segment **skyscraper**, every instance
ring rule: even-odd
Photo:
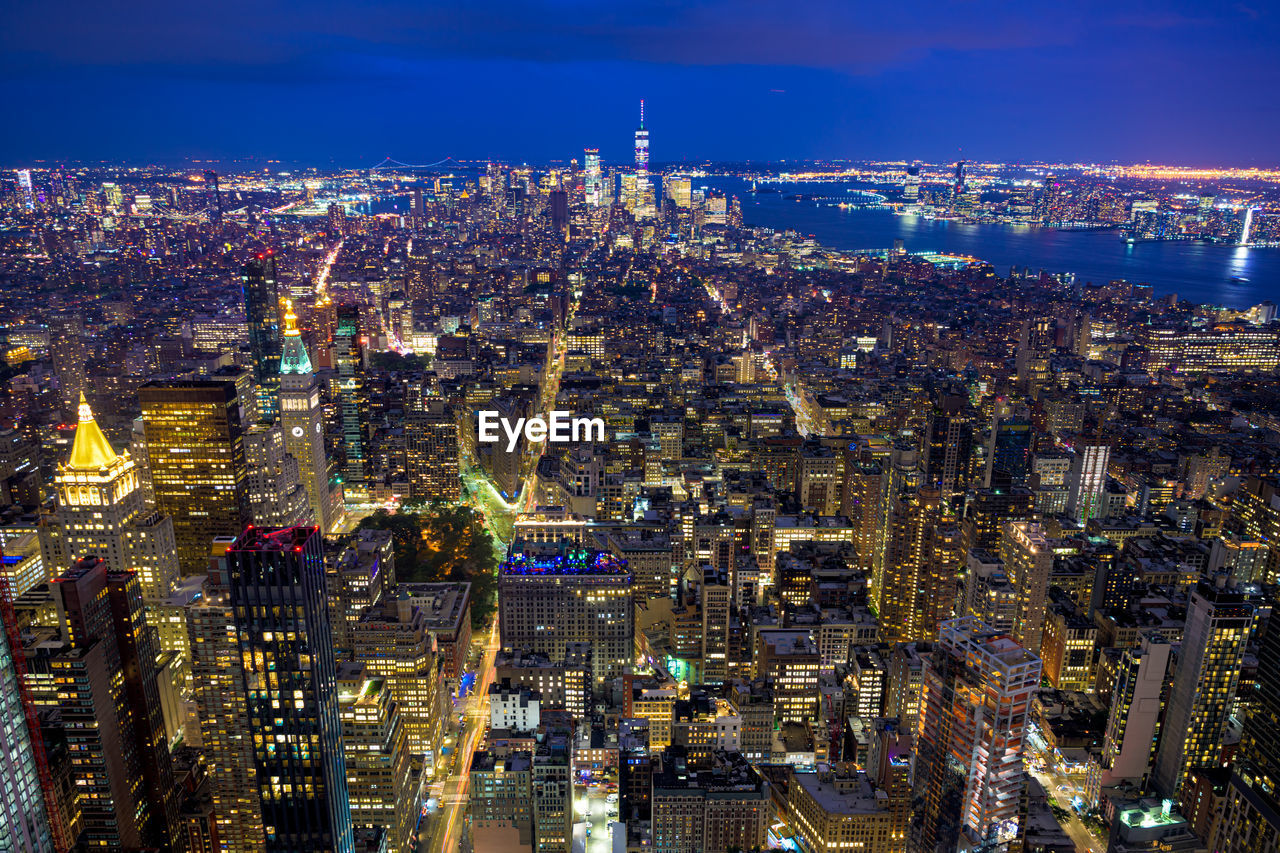
[[[106,563],[95,556],[80,560],[53,582],[52,587],[68,649],[54,657],[51,663],[64,732],[70,751],[77,803],[84,824],[80,842],[90,847],[172,846],[177,836],[177,803],[168,744],[156,682],[157,636],[147,623],[137,576],[131,571],[109,571]]]
[[[1054,554],[1049,540],[1045,537],[1039,524],[1009,521],[1005,525],[1000,547],[1000,557],[1005,572],[1018,596],[1018,607],[1012,633],[1013,639],[1029,650],[1040,648],[1046,615],[1046,601],[1050,574],[1053,568]]]
[[[261,419],[272,420],[276,414],[278,378],[281,364],[282,341],[276,261],[273,253],[269,250],[258,255],[243,265],[241,278],[254,378],[258,388],[258,412]]]
[[[281,423],[277,421],[255,423],[244,435],[248,495],[252,522],[260,526],[290,526],[308,522],[311,514],[309,496],[301,480],[299,463],[287,450]]]
[[[343,473],[344,482],[352,487],[362,486],[365,480],[365,430],[367,402],[365,396],[364,342],[361,337],[358,305],[340,305],[337,310],[337,323],[334,336],[334,359],[338,377],[340,411],[344,452]]]
[[[346,229],[346,211],[344,206],[339,203],[331,203],[327,209],[327,216],[329,237],[332,242],[338,242],[344,236]]]
[[[640,101],[640,123],[635,132],[634,154],[635,158],[635,209],[639,215],[652,214],[654,205],[654,193],[648,169],[649,163],[649,131],[645,126],[644,100]]]
[[[598,207],[604,202],[604,187],[600,164],[599,150],[595,148],[586,148],[584,152],[584,194],[586,203],[591,206]]]
[[[74,315],[59,318],[50,323],[50,351],[61,394],[62,404],[68,410],[76,406],[85,389],[86,354],[83,339],[83,322],[81,317]]]
[[[962,841],[970,845],[1006,842],[1017,835],[1020,793],[1025,781],[1023,766],[1023,742],[1032,693],[1040,686],[1041,661],[1008,636],[993,632],[981,622],[966,618],[944,622],[937,643],[925,667],[913,779],[916,795],[923,801],[911,827],[912,849],[923,851],[956,850]]]
[[[548,197],[548,205],[551,230],[558,234],[565,232],[568,228],[569,218],[568,193],[562,189],[552,191]]]
[[[319,385],[293,310],[292,303],[287,301],[284,316],[285,325],[280,366],[280,419],[287,451],[297,462],[301,479],[308,495],[311,519],[324,533],[332,529],[335,502],[331,494],[333,488],[329,478]]]
[[[316,527],[249,528],[227,549],[227,591],[240,653],[242,682],[232,688],[243,692],[249,729],[253,737],[252,757],[267,851],[323,850],[352,853],[354,845],[341,734],[334,654],[328,617],[326,580],[321,537]],[[214,760],[237,760],[235,755]]]
[[[1107,470],[1110,458],[1110,445],[1087,440],[1078,450],[1073,460],[1069,480],[1069,491],[1067,505],[1067,513],[1081,523],[1099,516],[1107,479]]]
[[[55,572],[86,556],[99,556],[112,568],[137,572],[144,599],[155,604],[168,596],[178,575],[175,534],[171,518],[147,507],[138,469],[128,450],[116,454],[94,419],[90,407],[80,395],[79,420],[69,459],[58,466],[55,478],[59,506],[41,523],[41,543],[44,562]]]
[[[893,511],[878,602],[882,634],[886,642],[892,643],[933,638],[940,618],[954,598],[954,565],[950,576],[942,577],[935,569],[947,563],[935,546],[943,503],[936,488],[920,488],[897,497]]]
[[[918,201],[921,182],[920,167],[914,164],[907,167],[905,172],[903,188],[903,198],[909,202],[914,202]]]
[[[206,184],[209,215],[210,221],[220,226],[223,220],[223,209],[219,183],[219,177],[215,170],[210,169],[204,171],[204,179]]]
[[[207,565],[210,545],[215,536],[236,536],[250,520],[241,406],[234,381],[181,381],[147,383],[139,391],[151,476],[157,509],[172,518],[180,567],[184,574],[203,573]]]
[[[1152,751],[1164,705],[1164,694],[1172,646],[1158,634],[1142,638],[1141,647],[1126,649],[1123,654],[1112,693],[1101,763],[1103,771],[1101,786],[1107,787],[1127,781],[1135,785],[1141,785],[1151,767]]]
[[[407,850],[410,834],[417,822],[418,812],[415,801],[417,775],[412,769],[399,705],[393,700],[390,688],[382,679],[369,677],[360,664],[344,664],[338,675],[338,699],[352,820],[355,826],[383,828],[386,832],[388,851]]]
[[[1210,849],[1224,853],[1243,853],[1280,848],[1280,623],[1271,621],[1259,647],[1257,684],[1259,689],[1255,708],[1245,722],[1238,757],[1227,787],[1222,818],[1215,838],[1209,839]]]
[[[265,853],[266,847],[257,766],[254,760],[254,732],[249,721],[245,672],[246,660],[241,653],[236,616],[229,597],[227,551],[234,539],[221,536],[211,547],[208,578],[202,594],[186,610],[192,660],[192,683],[201,726],[201,742],[207,761],[218,842],[226,853]]]
[[[942,394],[929,415],[925,438],[924,469],[925,483],[940,491],[943,501],[950,507],[969,486],[973,443],[974,419],[966,398],[956,394]]]
[[[1175,668],[1152,779],[1152,788],[1167,797],[1176,799],[1189,769],[1220,765],[1223,734],[1234,704],[1246,644],[1253,625],[1255,609],[1250,597],[1230,584],[1224,575],[1211,581],[1202,580],[1191,595],[1183,638]]]
[[[53,853],[55,848],[47,816],[38,767],[36,750],[40,747],[29,728],[20,690],[19,675],[9,643],[7,625],[0,631],[0,779],[5,780],[0,786],[0,852],[9,853]],[[8,593],[0,589],[0,597]]]
[[[1035,316],[1024,321],[1016,357],[1016,369],[1019,386],[1025,391],[1029,392],[1047,380],[1049,375],[1048,360],[1056,345],[1057,320],[1053,317]]]
[[[1006,406],[1004,412],[999,412],[994,416],[987,453],[984,487],[1003,491],[1015,487],[1026,487],[1029,481],[1033,431],[1031,420],[1024,407]]]

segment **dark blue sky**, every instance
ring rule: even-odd
[[[1023,160],[1077,159],[1280,166],[1280,11],[1275,2],[1109,2],[854,0],[702,0],[693,3],[548,0],[544,2],[360,3],[343,0],[98,0],[8,0],[0,14],[0,67],[10,119],[0,138],[0,161],[13,167],[39,158],[156,160],[252,156],[356,166],[390,156],[419,164],[444,158],[566,159],[596,145],[608,161],[628,159],[639,98],[646,98],[654,160],[919,157]]]

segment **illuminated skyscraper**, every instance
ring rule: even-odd
[[[913,777],[916,796],[923,802],[912,823],[910,849],[924,851],[969,849],[983,843],[997,844],[1011,840],[1017,835],[1020,794],[1025,783],[1023,741],[1033,692],[1040,686],[1041,661],[1007,635],[992,632],[985,624],[967,618],[944,622],[938,641],[925,666]]]
[[[247,476],[247,485],[252,523],[261,526],[291,526],[308,522],[311,514],[309,496],[301,480],[299,462],[287,452],[282,426],[278,421],[254,424],[245,434],[244,440]]]
[[[79,420],[69,459],[57,468],[55,483],[58,494],[58,508],[45,519],[40,531],[44,562],[54,574],[83,557],[98,556],[112,568],[137,572],[144,599],[154,605],[169,595],[179,572],[174,527],[171,518],[147,507],[137,465],[127,450],[116,454],[94,419],[90,407],[80,395]]]
[[[949,616],[949,602],[954,599],[955,566],[951,566],[951,573],[945,577],[936,569],[947,563],[941,548],[937,548],[943,507],[939,490],[932,488],[920,488],[897,497],[892,513],[885,560],[878,600],[881,628],[885,641],[891,643],[929,639],[936,636],[937,625],[945,611]]]
[[[190,639],[192,680],[201,728],[201,744],[207,760],[218,841],[224,853],[265,853],[266,848],[258,783],[258,770],[254,760],[254,734],[249,720],[244,668],[247,662],[241,653],[235,613],[229,598],[227,551],[233,540],[225,536],[212,544],[208,577],[202,594],[186,610]]]
[[[601,172],[599,150],[595,148],[586,148],[584,152],[584,192],[586,204],[597,207],[603,203],[604,195],[603,177]]]
[[[907,167],[905,173],[903,189],[903,196],[906,201],[910,202],[914,202],[918,201],[921,182],[920,167],[914,164]]]
[[[1049,368],[1048,361],[1056,346],[1057,322],[1054,317],[1041,316],[1029,318],[1024,321],[1016,356],[1016,369],[1019,386],[1028,393],[1049,380]]]
[[[364,342],[361,335],[358,305],[340,305],[337,310],[337,323],[334,336],[334,362],[338,374],[339,398],[344,454],[343,481],[351,486],[362,486],[365,480],[365,425],[367,417],[367,402],[365,394]]]
[[[635,133],[635,200],[634,207],[638,215],[651,215],[654,207],[654,191],[648,169],[649,165],[649,132],[644,123],[644,100],[640,101],[640,123]]]
[[[436,732],[442,722],[435,713],[435,697],[438,687],[438,662],[432,635],[427,624],[427,614],[412,603],[407,592],[400,592],[396,599],[368,609],[350,629],[354,659],[362,664],[370,675],[384,680],[399,706],[409,752],[425,756],[429,765],[435,760]]]
[[[248,327],[253,373],[258,389],[257,409],[262,420],[273,420],[276,414],[282,341],[276,261],[272,253],[268,251],[258,255],[243,266],[241,275],[243,296]]]
[[[346,211],[344,206],[339,203],[332,203],[327,207],[328,228],[330,240],[335,243],[344,236],[346,229]]]
[[[1081,523],[1099,516],[1102,508],[1101,504],[1106,486],[1107,472],[1110,456],[1110,445],[1087,441],[1078,449],[1070,472],[1067,513]]]
[[[808,629],[768,629],[756,631],[756,646],[754,653],[755,677],[767,680],[773,688],[775,715],[777,722],[805,722],[813,719],[818,710],[819,697],[818,688],[821,657]]]
[[[1018,609],[1012,633],[1013,638],[1027,649],[1040,649],[1046,615],[1046,600],[1050,576],[1055,558],[1051,544],[1037,523],[1009,521],[1005,524],[1000,546],[1000,558],[1007,576],[1018,596]]]
[[[666,185],[666,194],[678,208],[688,210],[692,204],[692,182],[690,178],[681,176],[668,178]]]
[[[1209,840],[1210,849],[1224,853],[1249,853],[1253,850],[1280,849],[1280,625],[1270,623],[1259,647],[1257,682],[1259,690],[1254,710],[1245,722],[1238,756],[1227,788],[1223,815],[1216,838]]]
[[[207,566],[210,544],[215,536],[236,536],[250,520],[241,406],[234,381],[183,381],[148,383],[139,392],[151,476],[157,509],[172,517],[180,568],[185,575],[203,573]]]
[[[31,171],[26,169],[16,171],[17,183],[23,206],[30,210],[35,208]]]
[[[1158,633],[1142,638],[1140,648],[1126,648],[1121,659],[1113,691],[1100,764],[1103,770],[1101,786],[1108,787],[1128,782],[1140,786],[1151,768],[1152,746],[1155,742],[1163,709],[1168,667],[1173,647]]]
[[[287,451],[297,462],[301,479],[308,496],[311,520],[325,532],[330,531],[335,520],[333,508],[339,501],[333,499],[329,477],[319,385],[291,304],[286,302],[285,321],[280,368],[280,419]]]
[[[7,630],[0,630],[0,779],[5,780],[0,786],[0,851],[7,853],[53,853],[54,847],[41,787],[35,750],[40,747],[32,739],[21,697],[18,672],[10,649]]]
[[[1255,608],[1249,596],[1229,585],[1225,576],[1218,576],[1213,582],[1201,581],[1191,596],[1187,611],[1186,627],[1175,667],[1151,783],[1156,791],[1167,797],[1176,798],[1190,769],[1220,765],[1223,736],[1233,708],[1246,644],[1254,622]]]
[[[326,580],[321,536],[315,527],[248,528],[226,552],[227,591],[240,653],[242,683],[232,689],[243,691],[249,731],[253,734],[252,758],[267,851],[325,850],[352,853],[354,848],[336,683],[336,667],[328,617]]]

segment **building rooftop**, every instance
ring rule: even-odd
[[[883,796],[879,796],[862,771],[840,774],[825,769],[813,772],[796,772],[792,778],[792,784],[798,784],[826,813],[834,815],[858,815],[873,814],[883,809]]]
[[[500,570],[503,575],[536,576],[597,575],[623,576],[630,573],[627,561],[608,552],[578,548],[567,548],[555,553],[539,553],[525,552],[512,554],[502,563]]]

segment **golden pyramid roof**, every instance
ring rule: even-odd
[[[111,466],[118,457],[95,420],[83,393],[81,393],[79,405],[79,422],[75,435],[71,454],[67,467],[72,469],[96,471]]]

